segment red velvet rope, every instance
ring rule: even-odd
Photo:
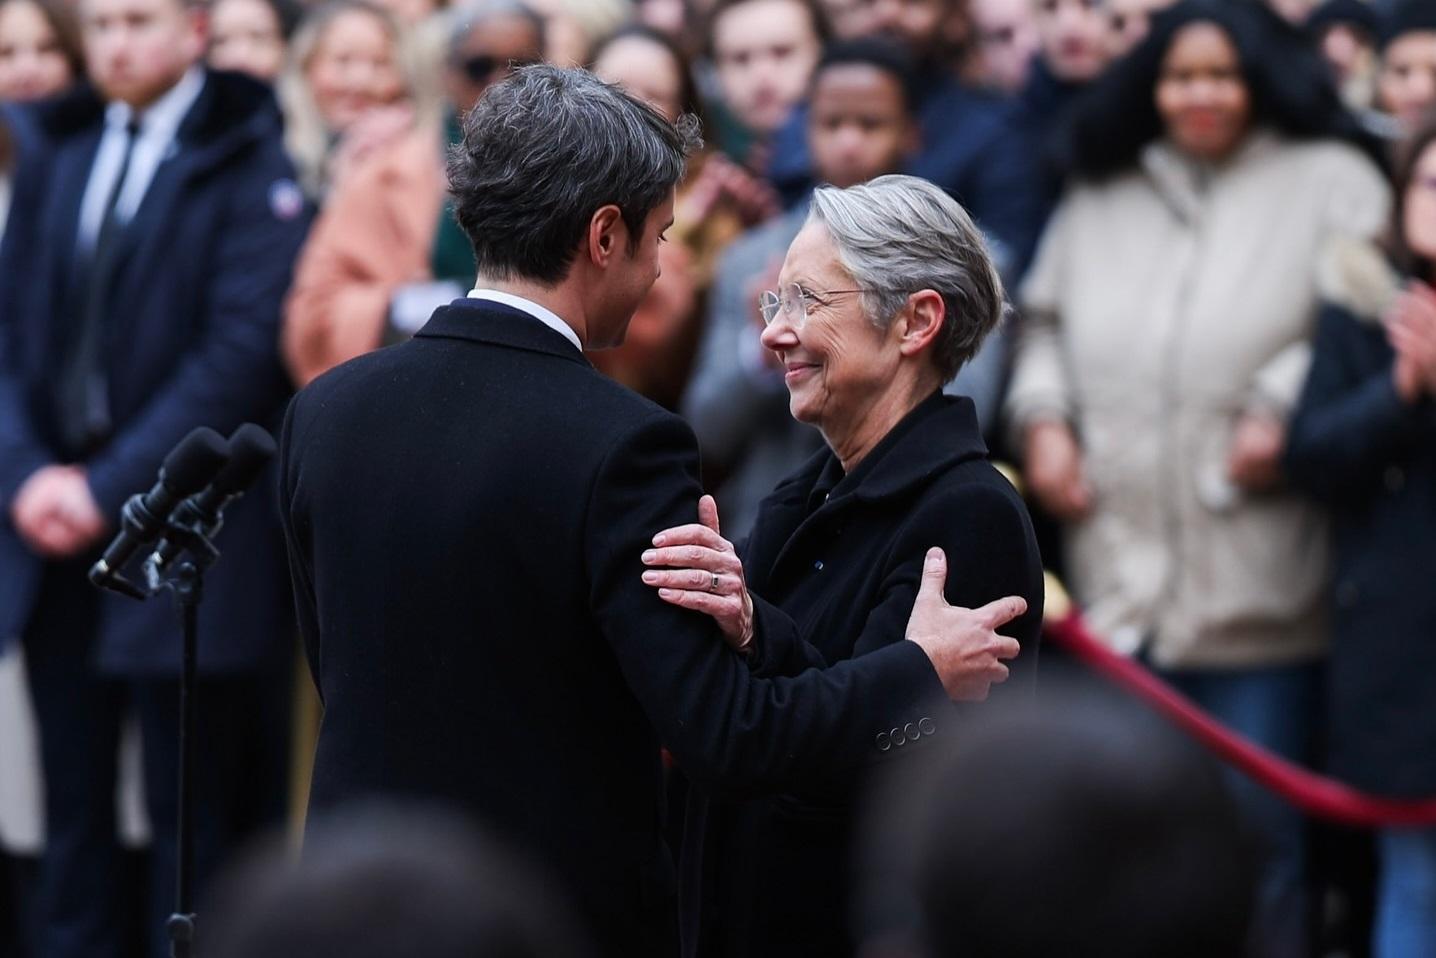
[[[1410,801],[1387,799],[1362,793],[1348,785],[1314,773],[1258,747],[1217,722],[1138,663],[1109,649],[1093,636],[1075,610],[1062,619],[1046,622],[1044,635],[1103,676],[1140,697],[1222,759],[1314,817],[1360,827],[1428,826],[1436,824],[1436,798]]]

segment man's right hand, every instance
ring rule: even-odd
[[[948,695],[953,701],[984,701],[987,697],[991,686],[1005,681],[1010,673],[1003,661],[1014,658],[1020,653],[1020,645],[1015,639],[997,634],[996,630],[1025,613],[1028,604],[1022,597],[1010,596],[996,600],[978,609],[955,608],[946,602],[943,591],[947,572],[946,557],[940,548],[932,548],[926,556],[921,584],[907,628],[906,638],[918,644],[928,656],[937,672]]]

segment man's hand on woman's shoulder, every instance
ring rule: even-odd
[[[905,639],[915,642],[928,655],[949,697],[955,701],[984,701],[993,685],[1006,681],[1009,671],[1003,661],[1015,658],[1021,652],[1018,640],[998,634],[996,630],[1026,613],[1028,603],[1018,595],[1001,598],[976,609],[949,606],[943,594],[948,567],[945,554],[940,548],[929,549],[924,565],[920,587],[906,631]]]

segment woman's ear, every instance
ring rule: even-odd
[[[595,266],[602,267],[608,266],[616,252],[625,248],[627,241],[627,231],[626,224],[617,205],[608,204],[595,211],[590,221],[587,240],[587,253],[590,260]]]
[[[941,295],[934,290],[926,289],[910,295],[907,303],[898,316],[899,349],[903,356],[915,356],[931,346],[941,332],[946,318],[946,305]]]

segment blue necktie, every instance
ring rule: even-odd
[[[115,212],[125,182],[139,131],[138,122],[132,119],[125,129],[126,141],[119,170],[107,198],[95,243],[87,264],[81,271],[81,294],[74,299],[81,308],[69,337],[58,382],[58,419],[65,451],[78,460],[83,458],[108,436],[111,425],[107,373],[102,355],[109,293],[117,243],[124,230]]]

